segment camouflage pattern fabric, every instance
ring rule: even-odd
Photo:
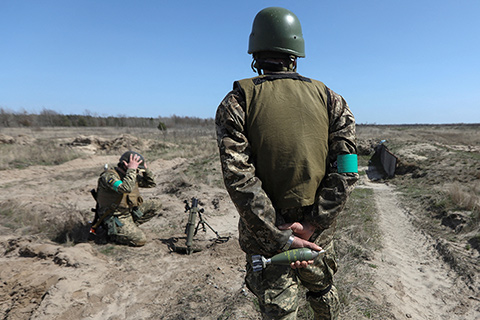
[[[134,169],[128,169],[124,175],[118,170],[109,170],[105,171],[100,175],[98,183],[98,196],[104,195],[108,199],[115,199],[115,194],[127,196],[140,187],[151,188],[156,186],[152,173],[148,168],[141,173]],[[117,207],[113,212],[111,216],[104,220],[104,224],[107,228],[110,239],[117,243],[135,246],[143,246],[146,242],[146,236],[135,221],[133,212],[139,208],[135,207],[123,208]],[[99,208],[100,214],[109,207],[118,205],[114,203],[111,203]],[[142,216],[138,218],[135,214],[135,219],[141,219],[141,223],[145,222],[151,219],[153,215],[146,217]],[[98,199],[98,203],[105,203],[104,199]]]
[[[129,245],[134,246],[143,246],[146,242],[147,239],[144,233],[137,225],[133,220],[132,215],[128,213],[114,216],[109,218],[107,222],[110,238],[115,242],[119,244]],[[113,224],[115,224],[114,231],[110,233]]]
[[[217,109],[216,120],[217,141],[219,149],[224,181],[227,190],[240,215],[239,228],[239,239],[241,247],[246,253],[270,256],[280,252],[291,234],[290,230],[280,230],[276,227],[283,222],[281,216],[274,207],[271,200],[262,187],[262,181],[255,175],[256,169],[251,156],[251,147],[245,131],[245,102],[241,91],[235,88],[223,100]],[[358,173],[337,173],[336,160],[338,154],[345,154],[356,153],[355,121],[353,115],[344,99],[339,95],[327,88],[328,100],[329,128],[327,166],[326,174],[317,192],[316,210],[312,210],[302,218],[316,227],[319,233],[329,234],[321,244],[326,244],[333,239],[333,232],[327,230],[334,226],[337,215],[343,208],[349,195],[358,179]],[[295,221],[300,221],[294,217],[290,217]]]
[[[145,212],[143,212],[141,216],[137,217],[138,216],[133,215],[133,219],[135,223],[137,226],[145,223],[149,221],[154,217],[157,215],[157,211],[153,209],[150,209]]]
[[[322,296],[318,297],[307,297],[307,301],[309,302],[311,307],[314,312],[315,318],[313,319],[326,319],[324,320],[330,319],[334,320],[335,319],[339,319],[339,315],[340,305],[338,294],[336,287],[332,285],[328,293]]]
[[[297,208],[281,209],[275,208],[269,196],[262,187],[262,182],[256,174],[255,161],[252,156],[252,148],[246,134],[246,104],[244,95],[241,89],[236,87],[228,93],[219,106],[215,118],[218,144],[225,186],[240,216],[239,223],[239,242],[242,249],[247,255],[247,259],[254,254],[262,254],[268,258],[281,251],[291,234],[291,230],[281,230],[277,227],[286,222],[308,222],[317,229],[310,240],[325,248],[329,248],[328,259],[316,262],[316,266],[311,266],[301,271],[294,271],[288,266],[269,266],[258,275],[254,274],[248,264],[246,280],[250,289],[259,299],[265,319],[295,319],[296,309],[298,305],[297,291],[299,282],[312,292],[320,292],[333,284],[333,275],[336,271],[335,255],[332,242],[335,230],[337,216],[343,209],[347,199],[358,179],[358,173],[337,173],[336,158],[341,154],[356,154],[355,120],[345,100],[327,87],[329,127],[328,132],[328,149],[326,173],[318,189],[315,202],[312,206]],[[338,312],[338,298],[333,285],[328,293],[319,296],[309,295],[309,300],[315,313],[315,319],[335,319]]]
[[[338,319],[339,309],[340,305],[337,291],[333,283],[333,277],[337,270],[337,265],[335,255],[333,240],[328,246],[324,247],[326,253],[316,258],[313,264],[306,268],[302,269],[292,269],[288,266],[269,265],[263,270],[259,272],[254,272],[251,263],[251,255],[247,255],[247,268],[246,281],[247,287],[256,295],[264,319],[296,319],[299,304],[298,299],[299,283],[309,290],[307,296],[307,300],[315,313],[315,319]]]
[[[131,192],[135,187],[137,183],[139,187],[147,188],[151,188],[156,186],[151,170],[145,169],[142,174],[138,173],[136,169],[127,169],[126,173],[124,174],[119,173],[119,171],[115,169],[116,170],[107,170],[103,172],[100,176],[98,183],[98,189],[103,188],[109,191],[114,191],[114,184],[120,179],[122,183],[118,187],[117,192],[122,194]]]

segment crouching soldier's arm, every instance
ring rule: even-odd
[[[103,177],[107,185],[116,192],[121,194],[126,193],[130,193],[134,188],[136,184],[137,174],[136,169],[127,169],[125,176],[121,179],[119,175],[112,172],[107,172]]]
[[[146,163],[145,165],[145,169],[141,171],[141,172],[138,176],[138,182],[140,187],[147,188],[152,188],[156,186],[156,182],[154,181],[154,177],[152,171],[146,167]]]

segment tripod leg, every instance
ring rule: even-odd
[[[218,238],[220,238],[220,236],[217,231],[216,231],[205,221],[204,223],[215,233]]]

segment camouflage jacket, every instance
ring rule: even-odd
[[[127,169],[126,173],[124,174],[115,169],[105,170],[100,176],[98,180],[97,195],[97,200],[100,206],[99,210],[104,210],[108,207],[115,206],[119,208],[115,211],[122,212],[131,209],[131,207],[140,205],[142,201],[138,191],[138,187],[151,188],[156,186],[152,173],[148,168],[141,174],[137,173],[137,169]]]
[[[285,244],[292,233],[290,230],[281,230],[276,227],[284,222],[307,221],[316,227],[316,232],[310,241],[314,241],[320,245],[326,245],[332,240],[338,214],[342,209],[358,178],[358,173],[337,173],[336,162],[337,154],[356,154],[355,120],[345,100],[327,87],[329,124],[328,133],[328,152],[326,173],[317,192],[317,198],[315,204],[309,208],[293,208],[289,210],[281,210],[274,208],[271,200],[262,187],[262,182],[256,175],[256,169],[251,158],[251,147],[245,130],[246,120],[246,106],[244,94],[240,88],[235,87],[226,96],[218,107],[215,120],[216,124],[217,138],[225,186],[240,215],[239,224],[239,241],[243,251],[249,254],[262,254],[268,256],[278,253]]]

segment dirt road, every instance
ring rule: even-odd
[[[380,227],[383,234],[383,247],[372,262],[375,266],[375,286],[378,291],[375,295],[397,319],[426,319],[430,320],[451,319],[480,319],[480,313],[478,309],[478,300],[474,297],[470,296],[464,285],[446,263],[444,263],[435,248],[435,240],[430,238],[414,227],[411,221],[415,217],[400,206],[397,194],[393,186],[383,183],[374,183],[365,180],[361,187],[374,189],[375,201],[380,216],[379,221]]]

